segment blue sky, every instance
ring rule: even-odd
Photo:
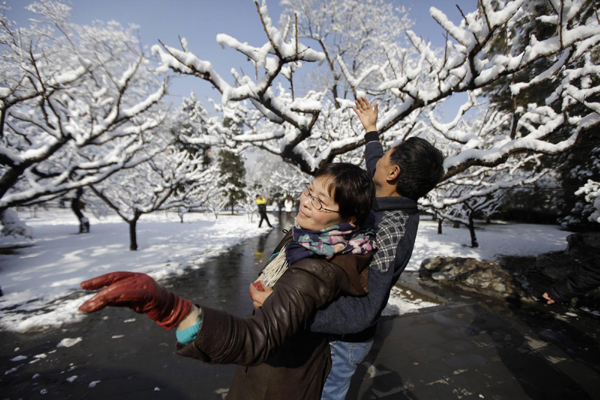
[[[247,67],[245,57],[229,48],[223,49],[215,41],[217,33],[225,33],[241,41],[257,46],[263,45],[266,39],[253,0],[77,0],[73,0],[71,21],[80,24],[88,24],[95,20],[115,20],[124,25],[131,23],[138,25],[141,38],[144,44],[150,46],[158,43],[159,39],[166,44],[179,47],[179,36],[187,38],[190,50],[200,58],[211,62],[218,73],[228,80],[230,68]],[[441,10],[455,23],[459,23],[462,18],[456,6],[457,3],[465,13],[476,9],[476,0],[450,0],[394,1],[397,6],[403,5],[411,9],[410,16],[416,23],[412,30],[424,38],[439,46],[443,44],[443,29],[429,16],[429,8],[433,6]],[[172,82],[169,90],[173,102],[177,104],[193,90],[203,102],[209,97],[219,98],[218,92],[205,82],[193,77],[176,77]],[[22,8],[31,2],[20,0],[8,0],[8,4],[12,9],[8,14],[9,18],[16,21],[21,27],[31,15]],[[278,0],[267,1],[270,18],[277,24],[281,10]]]

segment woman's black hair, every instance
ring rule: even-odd
[[[324,177],[330,179],[327,183],[327,189],[330,195],[339,207],[339,214],[344,219],[349,219],[353,217],[356,219],[356,225],[363,226],[372,208],[375,196],[375,188],[372,179],[366,171],[355,165],[348,163],[330,163],[322,167],[315,173],[314,178]]]

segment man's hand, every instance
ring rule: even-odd
[[[547,294],[549,293],[544,293],[542,297],[547,300],[547,304],[549,304],[550,305],[555,303],[555,301]]]
[[[145,313],[162,327],[169,330],[176,326],[187,317],[192,306],[192,302],[181,298],[158,284],[149,276],[145,274],[128,272],[115,272],[93,278],[81,283],[81,288],[85,290],[94,290],[106,287],[78,308],[83,312],[94,312],[102,309],[107,306],[128,307],[139,313]]]
[[[357,107],[353,107],[353,109],[357,115],[364,127],[366,132],[377,131],[376,125],[378,114],[378,105],[376,104],[373,109],[369,102],[366,98],[360,98],[354,102]]]
[[[253,307],[257,308],[261,307],[269,295],[273,293],[272,289],[268,287],[264,287],[260,280],[250,284],[250,296],[253,301]]]

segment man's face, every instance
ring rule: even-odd
[[[376,170],[373,179],[374,182],[377,187],[383,187],[390,184],[388,183],[387,179],[390,173],[396,166],[391,163],[390,157],[396,147],[392,147],[377,161],[376,166]]]

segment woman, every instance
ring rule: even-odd
[[[301,204],[295,227],[283,238],[260,277],[261,283],[272,288],[273,292],[251,318],[241,318],[203,306],[198,307],[161,287],[145,274],[121,273],[108,274],[82,283],[84,289],[107,287],[80,307],[81,312],[94,312],[108,305],[127,306],[144,313],[168,330],[177,326],[177,353],[211,363],[227,364],[234,363],[238,365],[227,399],[318,399],[331,364],[328,342],[324,336],[305,330],[307,322],[317,309],[332,301],[341,293],[353,295],[366,294],[367,270],[374,244],[372,232],[359,231],[359,226],[364,226],[374,198],[374,189],[372,181],[366,172],[351,164],[328,164],[320,169],[301,195]]]

